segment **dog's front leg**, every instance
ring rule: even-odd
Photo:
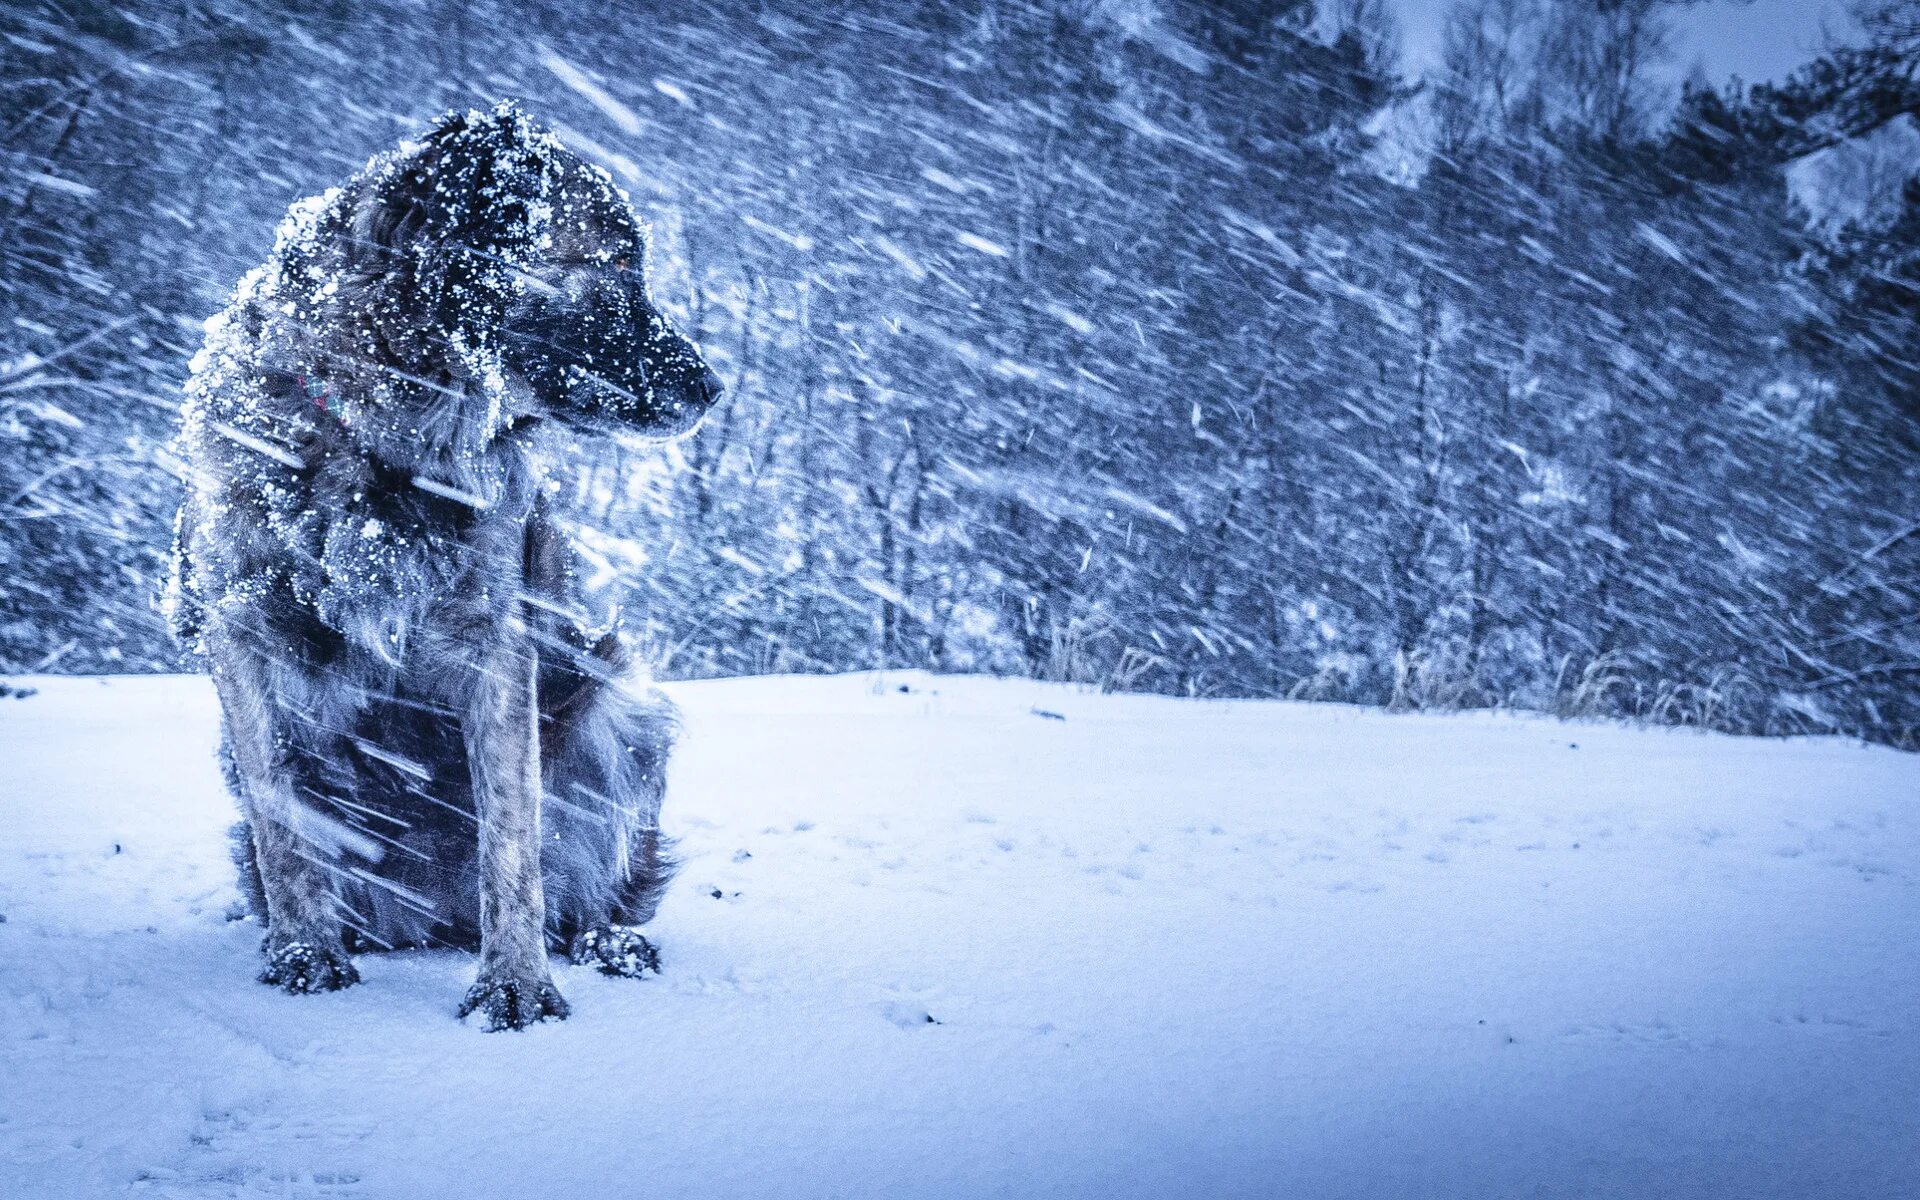
[[[209,634],[214,679],[221,704],[225,733],[240,785],[239,801],[247,819],[267,909],[266,967],[259,979],[293,993],[329,992],[356,983],[360,978],[345,949],[335,898],[321,863],[330,855],[325,840],[310,835],[322,831],[324,818],[310,811],[296,796],[286,758],[295,731],[265,662],[248,648],[246,641],[215,628]]]
[[[480,665],[477,684],[462,725],[479,821],[479,876],[481,927],[481,961],[479,975],[460,1008],[462,1018],[477,1010],[485,1013],[488,1030],[519,1029],[537,1020],[565,1018],[569,1008],[552,981],[546,955],[543,880],[540,859],[540,814],[542,787],[538,738],[537,657],[523,630],[507,636],[500,654]]]

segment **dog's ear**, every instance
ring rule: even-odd
[[[443,117],[420,142],[412,191],[425,200],[429,236],[436,241],[459,240],[479,249],[508,252],[523,249],[514,241],[531,233],[532,206],[544,200],[554,185],[558,143],[536,126],[515,102],[503,101],[487,110],[475,109]]]
[[[443,117],[418,143],[401,151],[383,171],[372,176],[353,216],[348,268],[378,336],[402,357],[422,368],[445,337],[456,334],[475,345],[490,339],[504,312],[511,272],[530,255],[537,235],[535,212],[553,186],[555,166],[551,142],[514,103],[504,102],[488,110],[470,110]]]
[[[335,298],[398,365],[420,370],[431,351],[427,341],[444,288],[428,238],[430,181],[437,169],[438,151],[424,146],[402,151],[386,172],[370,174],[358,182],[358,194],[347,213],[341,286]]]

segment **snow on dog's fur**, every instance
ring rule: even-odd
[[[547,439],[619,428],[665,437],[690,429],[721,392],[698,352],[651,304],[644,289],[645,233],[619,188],[508,104],[444,117],[423,139],[378,157],[346,184],[292,206],[267,263],[245,276],[193,361],[179,449],[189,471],[167,604],[177,632],[205,652],[222,701],[226,774],[246,818],[235,839],[244,881],[267,930],[264,980],[294,992],[336,989],[357,980],[350,951],[422,945],[478,947],[480,976],[463,1005],[500,1029],[567,1013],[545,961],[550,947],[623,975],[657,967],[653,949],[633,928],[649,919],[671,872],[657,826],[674,713],[661,695],[630,684],[611,615],[589,613],[543,473]]]

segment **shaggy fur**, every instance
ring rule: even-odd
[[[671,872],[657,824],[674,718],[663,696],[632,686],[610,612],[590,613],[544,473],[551,438],[617,428],[665,437],[688,430],[721,393],[716,377],[646,298],[644,230],[607,176],[506,105],[445,117],[424,139],[377,158],[346,184],[291,208],[268,262],[244,278],[193,362],[179,451],[189,471],[167,604],[177,632],[206,653],[223,707],[223,766],[246,819],[235,841],[243,883],[267,931],[265,980],[296,992],[344,987],[357,979],[350,952],[440,944],[480,950],[480,976],[462,1008],[503,1029],[566,1013],[545,958],[555,948],[619,975],[658,969],[653,948],[632,929],[650,918]]]

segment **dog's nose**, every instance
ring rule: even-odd
[[[724,383],[713,370],[703,365],[699,374],[696,378],[694,388],[701,404],[709,408],[721,399],[725,391]]]

